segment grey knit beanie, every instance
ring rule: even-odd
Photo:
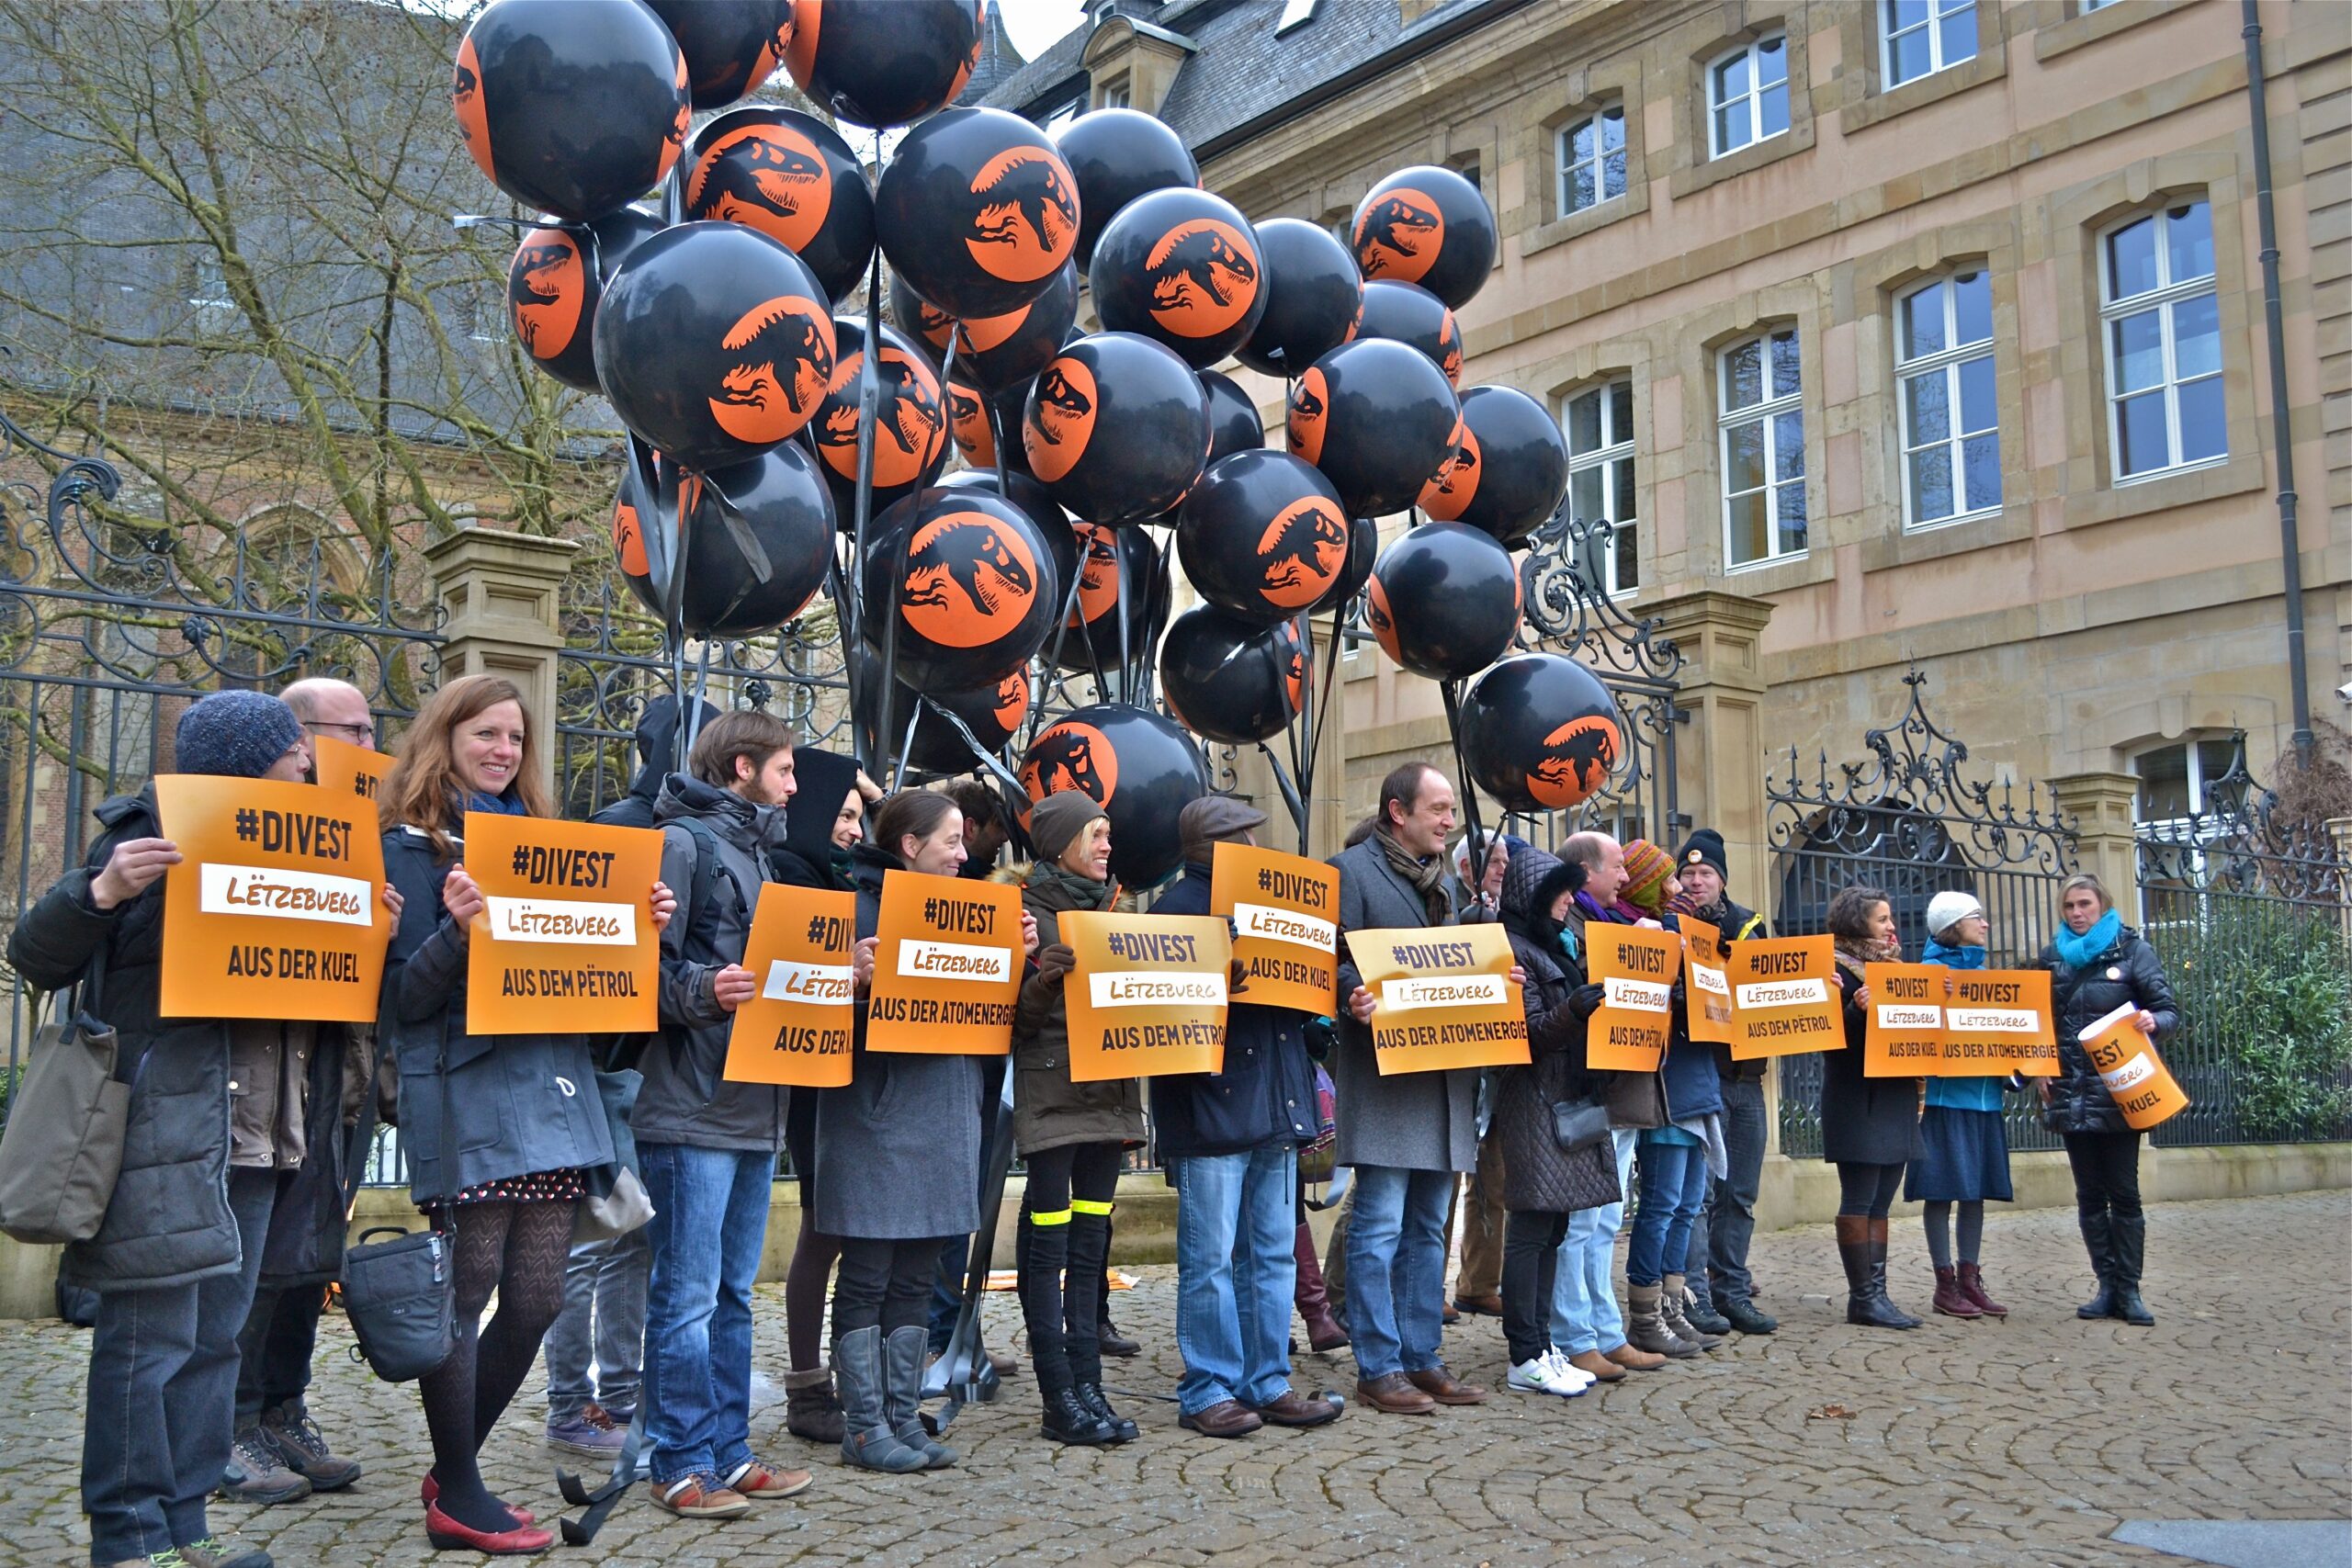
[[[1048,796],[1033,808],[1029,836],[1039,861],[1057,864],[1068,847],[1092,820],[1108,817],[1103,807],[1082,790],[1063,790]]]
[[[284,755],[303,739],[303,727],[291,709],[277,696],[247,690],[225,690],[205,695],[183,712],[175,728],[175,766],[179,773],[260,779]]]

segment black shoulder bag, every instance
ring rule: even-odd
[[[454,1260],[457,1203],[444,1200],[446,1232],[431,1227],[413,1233],[396,1226],[369,1227],[344,1255],[341,1298],[357,1341],[356,1351],[384,1382],[414,1381],[438,1369],[453,1352],[458,1339]],[[446,1054],[446,1019],[443,1047],[435,1052],[446,1177],[454,1175],[455,1165]],[[355,1160],[345,1184],[345,1213],[350,1213],[365,1161]]]

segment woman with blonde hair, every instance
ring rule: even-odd
[[[429,698],[408,730],[380,797],[386,875],[405,901],[387,957],[379,1034],[400,1076],[401,1132],[415,1202],[449,1238],[457,1290],[458,1346],[419,1385],[435,1460],[421,1488],[433,1547],[516,1556],[548,1550],[554,1537],[488,1491],[477,1453],[537,1359],[545,1332],[560,1313],[575,1205],[584,1194],[584,1170],[615,1158],[586,1037],[571,1033],[475,1035],[467,1026],[469,925],[486,908],[485,897],[462,863],[466,813],[552,817],[521,689],[501,676],[469,675],[449,682]],[[665,925],[676,900],[658,881],[644,892],[655,928]],[[485,1327],[480,1320],[494,1292],[499,1310]]]

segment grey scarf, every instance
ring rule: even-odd
[[[1431,925],[1442,923],[1449,910],[1443,886],[1446,871],[1442,856],[1433,857],[1425,862],[1409,854],[1395,839],[1385,823],[1374,828],[1373,836],[1391,869],[1410,884],[1422,897],[1426,918]]]

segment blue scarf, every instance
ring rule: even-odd
[[[512,793],[492,795],[476,791],[468,793],[460,810],[492,814],[516,816],[527,816],[529,811],[517,794]]]
[[[1922,959],[1924,963],[1964,970],[1982,970],[1987,964],[1987,950],[1981,946],[1948,947],[1931,937],[1927,943]]]
[[[2071,966],[2078,969],[2086,966],[2114,945],[2120,936],[2121,924],[2119,912],[2110,908],[2092,928],[2079,936],[2062,929],[2054,938],[2053,944],[2060,957]]]

